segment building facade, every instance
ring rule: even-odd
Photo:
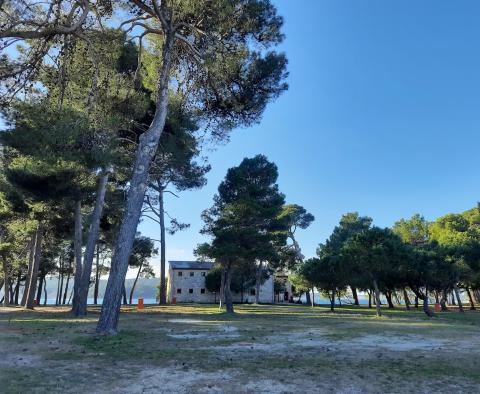
[[[167,290],[167,298],[169,303],[184,303],[188,302],[203,303],[214,303],[219,301],[219,294],[209,292],[206,288],[205,283],[205,278],[208,273],[213,267],[213,263],[209,262],[191,261],[169,261],[168,281]],[[274,278],[271,276],[260,286],[259,299],[261,303],[271,303],[276,302],[274,287]],[[234,302],[244,302],[253,303],[255,300],[255,287],[245,290],[244,294],[232,292]]]

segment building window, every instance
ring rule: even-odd
[[[205,290],[203,287],[201,290],[201,294],[205,294]]]
[[[179,271],[178,274],[178,276],[181,276],[179,277],[183,276],[183,272],[181,271]]]
[[[250,291],[250,295],[255,296],[256,295],[256,291],[255,288],[252,288]]]
[[[194,276],[194,272],[190,272],[190,277],[193,277]]]
[[[207,276],[206,275],[206,272],[202,272],[201,275],[203,277]]]
[[[181,288],[178,288],[177,290],[177,294],[181,294],[182,290],[181,292]]]
[[[189,293],[192,294],[193,293],[193,289],[189,289]]]

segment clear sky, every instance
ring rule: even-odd
[[[208,185],[200,191],[184,192],[179,199],[167,196],[166,209],[180,220],[191,223],[190,229],[167,238],[167,259],[193,259],[193,247],[204,240],[199,232],[202,225],[200,211],[212,205],[212,198],[227,169],[238,164],[244,157],[262,153],[279,166],[279,187],[289,202],[304,205],[316,218],[314,224],[297,235],[303,252],[307,257],[315,255],[316,246],[327,238],[343,213],[353,211],[373,217],[375,225],[390,226],[398,219],[418,212],[430,220],[447,213],[461,211],[473,207],[480,198],[480,2],[476,0],[449,1],[321,0],[277,0],[279,13],[284,16],[286,40],[281,48],[289,57],[289,91],[269,106],[259,126],[234,131],[230,142],[209,155],[212,170],[208,177]],[[158,225],[145,222],[138,227],[143,233],[158,239]]]
[[[181,221],[191,223],[191,228],[167,238],[167,259],[193,259],[193,247],[205,240],[200,234],[202,210],[212,205],[212,197],[228,168],[239,164],[243,158],[262,153],[279,166],[279,188],[286,194],[287,202],[301,204],[317,217],[311,227],[297,234],[304,254],[308,257],[315,255],[316,246],[327,238],[343,213],[354,211],[373,217],[375,225],[390,226],[398,219],[420,213],[430,220],[450,212],[459,212],[473,207],[480,198],[480,0],[403,0],[276,0],[279,12],[285,19],[286,40],[280,47],[289,57],[289,90],[268,107],[259,126],[234,131],[229,143],[208,154],[212,170],[208,175],[208,185],[199,191],[183,192],[178,199],[166,195],[166,210]],[[145,220],[138,228],[144,234],[158,240],[158,225]]]

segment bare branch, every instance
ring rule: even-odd
[[[37,26],[37,29],[31,30],[25,30],[12,28],[0,31],[0,38],[13,38],[26,39],[45,38],[54,36],[58,34],[70,34],[80,29],[84,23],[90,11],[90,5],[88,0],[79,0],[72,8],[67,18],[67,24],[57,24],[59,18],[56,18],[54,22],[49,24],[45,19],[42,24],[33,20],[21,21],[22,26],[23,25]],[[82,12],[75,23],[71,24],[73,18],[78,8],[82,8]],[[50,14],[50,9],[47,13],[48,18]],[[38,28],[43,27],[43,30]]]

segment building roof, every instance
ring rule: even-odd
[[[182,269],[199,270],[209,270],[213,267],[214,263],[210,262],[198,261],[169,261],[169,263],[170,267],[174,270]]]

